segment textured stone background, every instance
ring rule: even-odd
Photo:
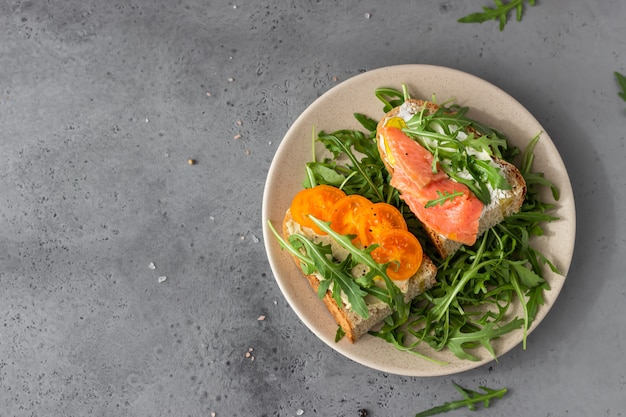
[[[0,2],[0,416],[294,416],[355,416],[362,407],[372,416],[406,416],[456,397],[451,380],[476,389],[480,385],[511,388],[508,398],[479,413],[483,416],[620,416],[625,414],[626,293],[623,285],[626,224],[624,219],[626,103],[620,100],[613,71],[626,72],[626,2],[573,0],[541,1],[500,33],[496,22],[463,26],[455,20],[492,2],[485,0],[372,1],[198,1],[9,1]],[[470,72],[503,88],[532,111],[554,139],[570,172],[577,202],[578,238],[572,269],[558,303],[532,336],[527,351],[517,348],[496,362],[454,377],[408,378],[373,371],[340,356],[312,335],[293,313],[273,280],[261,237],[261,202],[264,179],[279,141],[300,112],[317,97],[344,79],[374,68],[401,63],[439,64]]]

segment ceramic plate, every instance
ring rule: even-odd
[[[383,116],[382,104],[374,95],[375,89],[381,87],[400,88],[405,83],[412,97],[430,99],[433,93],[440,102],[454,97],[458,104],[470,107],[470,116],[504,133],[511,143],[522,149],[539,132],[543,132],[535,150],[535,171],[542,172],[559,187],[561,197],[557,204],[556,215],[561,219],[546,226],[546,236],[535,239],[534,244],[562,271],[563,276],[546,271],[546,278],[552,289],[545,293],[546,302],[538,312],[533,329],[541,322],[554,303],[563,285],[572,258],[575,236],[575,210],[572,189],[564,164],[551,139],[538,122],[520,103],[499,88],[477,77],[454,69],[425,65],[403,65],[383,68],[366,72],[340,83],[313,102],[296,120],[286,134],[277,151],[270,168],[265,186],[262,212],[265,246],[274,277],[288,302],[307,327],[330,347],[356,362],[381,371],[408,376],[431,376],[452,374],[475,368],[494,359],[485,349],[474,352],[481,359],[477,362],[457,359],[450,351],[433,352],[423,344],[423,353],[449,364],[438,365],[401,351],[379,338],[366,335],[352,345],[346,340],[335,343],[336,324],[298,269],[288,253],[282,250],[266,224],[269,219],[280,231],[284,214],[296,192],[300,190],[305,176],[304,165],[312,158],[311,139],[313,129],[329,132],[340,129],[363,129],[354,118],[353,113],[362,113],[377,120]],[[495,352],[500,356],[519,344],[524,336],[520,329],[495,341]],[[518,307],[514,312],[519,315],[522,309]],[[545,201],[552,201],[547,195]]]

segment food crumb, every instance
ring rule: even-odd
[[[254,361],[255,358],[254,357],[252,354],[252,353],[254,349],[251,346],[245,354],[245,357],[249,359],[251,360],[249,361]]]
[[[250,155],[250,150],[248,149],[246,149],[245,153],[247,154],[245,155]]]
[[[156,265],[152,262],[150,264],[149,262],[148,268],[152,270],[155,270],[156,269]]]
[[[215,412],[211,412],[210,416],[212,417],[216,417],[216,413]]]
[[[190,165],[194,165],[196,164],[196,160],[191,158],[189,158],[187,162]]]
[[[254,243],[259,243],[260,241],[260,240],[256,235],[252,235],[252,239]]]
[[[237,120],[236,123],[238,126],[242,126],[243,122],[241,120]]]
[[[242,136],[241,134],[237,134],[235,135],[234,135],[233,139],[237,140],[241,138]]]
[[[158,282],[161,283],[167,280],[167,277],[165,276],[161,276],[158,278]]]
[[[231,83],[235,81],[236,80],[232,77],[228,77],[228,79],[227,79],[229,83]]]
[[[206,92],[206,96],[209,97],[211,97],[211,92]]]
[[[266,318],[266,316],[264,315],[260,315],[257,320],[260,321],[264,321]]]
[[[304,414],[304,410],[300,409],[299,408],[296,412],[296,415],[300,416]]]
[[[370,19],[371,18],[371,14],[369,13],[365,13],[364,17],[367,19]]]

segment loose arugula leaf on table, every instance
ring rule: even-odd
[[[620,96],[625,102],[626,100],[626,76],[618,72],[614,72],[615,76],[622,91],[617,94]]]
[[[488,7],[484,6],[482,12],[472,13],[459,19],[458,22],[463,23],[482,23],[491,20],[498,20],[500,32],[504,29],[508,21],[509,13],[515,9],[516,15],[516,20],[521,22],[526,1],[531,6],[535,6],[535,0],[512,0],[505,4],[502,0],[494,0],[495,7]]]
[[[478,392],[464,388],[457,384],[453,383],[454,388],[462,395],[463,399],[449,402],[443,404],[424,411],[417,414],[415,417],[426,417],[448,412],[457,409],[465,407],[474,412],[477,409],[476,404],[483,403],[484,407],[489,408],[491,400],[500,399],[508,392],[507,388],[504,388],[497,390],[482,386],[478,387],[484,392]]]

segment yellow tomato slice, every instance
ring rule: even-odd
[[[372,205],[371,201],[364,197],[356,194],[345,196],[336,202],[331,211],[331,216],[330,220],[332,229],[338,233],[344,235],[353,235],[357,236],[352,242],[358,242],[358,231],[357,226],[359,217],[359,213],[362,208]]]
[[[323,221],[330,221],[331,210],[335,203],[345,196],[345,192],[335,187],[327,185],[319,185],[308,189],[304,189],[297,193],[293,199],[290,208],[291,214],[294,220],[302,226],[312,228],[317,234],[326,234],[313,223],[309,216],[311,215]]]
[[[374,242],[384,231],[392,229],[398,229],[407,230],[407,225],[403,216],[399,210],[391,204],[381,202],[365,207],[359,211],[359,220],[357,228],[359,238],[362,244],[367,246]]]
[[[384,232],[380,235],[376,242],[379,246],[373,250],[371,254],[373,259],[380,264],[384,264],[389,263],[386,271],[390,279],[399,281],[408,279],[416,273],[421,264],[423,256],[423,250],[417,238],[411,233],[405,230],[399,229],[392,229]]]

